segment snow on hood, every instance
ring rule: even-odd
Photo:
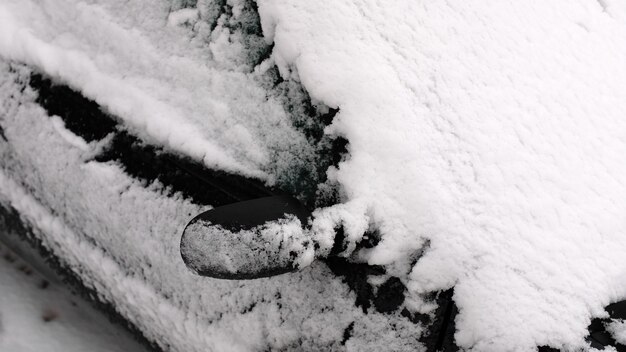
[[[330,173],[344,188],[346,203],[318,212],[317,225],[321,242],[328,241],[336,224],[342,222],[349,238],[356,242],[369,226],[382,233],[382,242],[370,252],[359,253],[372,264],[389,264],[406,277],[417,304],[421,293],[455,286],[454,299],[459,308],[456,339],[459,346],[479,351],[534,350],[536,345],[582,347],[591,316],[603,315],[603,305],[626,296],[626,217],[626,3],[617,1],[551,1],[423,2],[259,0],[259,8],[266,36],[275,42],[273,57],[285,75],[294,72],[314,98],[341,109],[329,131],[348,138],[350,158]],[[428,243],[423,256],[412,267],[413,254]]]

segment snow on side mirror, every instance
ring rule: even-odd
[[[280,195],[231,204],[212,209],[198,215],[190,221],[183,232],[180,247],[181,255],[187,267],[200,275],[214,278],[238,280],[268,277],[294,271],[308,265],[312,260],[314,251],[312,242],[303,229],[311,213],[294,198]]]

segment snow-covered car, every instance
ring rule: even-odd
[[[0,240],[9,243],[25,239],[51,261],[52,265],[94,302],[124,322],[156,350],[187,351],[346,350],[359,351],[539,351],[626,348],[625,299],[626,201],[626,5],[617,1],[487,2],[220,0],[42,0],[2,0],[0,10]],[[209,228],[195,216],[278,194],[303,211],[274,226],[236,237]],[[260,202],[252,213],[261,215],[263,206],[275,210],[273,203]],[[194,225],[193,242],[184,239]]]

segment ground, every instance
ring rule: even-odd
[[[125,329],[110,322],[101,312],[94,310],[90,304],[71,292],[54,277],[42,274],[39,270],[0,243],[0,350],[15,352],[82,352],[86,351],[101,352],[116,352],[147,351]]]

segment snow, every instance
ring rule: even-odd
[[[198,23],[193,8],[171,13],[147,2],[100,2],[7,0],[0,4],[0,57],[25,63],[69,84],[111,111],[139,136],[204,161],[206,165],[272,181],[312,153],[303,136],[294,130],[280,104],[268,96],[254,76],[276,63],[283,77],[301,81],[314,100],[341,110],[326,133],[348,138],[350,156],[327,174],[342,187],[343,203],[316,211],[311,230],[322,256],[329,253],[337,225],[344,226],[349,256],[368,229],[380,233],[382,240],[376,247],[351,254],[361,260],[384,266],[409,286],[411,308],[426,310],[432,307],[428,293],[453,287],[458,309],[456,343],[470,351],[533,351],[538,344],[575,350],[588,348],[584,338],[591,318],[605,316],[604,305],[625,298],[626,202],[626,119],[626,3],[618,1],[553,1],[423,2],[258,0],[265,40],[274,45],[271,57],[251,71],[242,58],[242,48],[222,22],[208,35],[205,20],[212,16],[208,0],[198,2]],[[341,339],[342,328],[355,321],[355,334],[347,345],[358,350],[379,346],[415,349],[421,329],[396,317],[361,314],[342,284],[315,264],[299,273],[250,283],[200,281],[188,275],[180,261],[163,260],[177,256],[177,236],[186,219],[202,210],[184,200],[161,197],[158,183],[144,189],[112,164],[83,163],[85,152],[50,122],[32,104],[32,92],[25,92],[20,106],[2,107],[12,148],[0,174],[0,196],[50,234],[49,245],[66,257],[152,338],[178,350],[255,350],[291,346],[324,348]],[[186,40],[187,23],[209,43]],[[228,1],[236,11],[243,6],[241,1]],[[7,95],[20,89],[9,85]],[[160,296],[176,297],[174,303]]]
[[[591,317],[604,315],[603,306],[626,295],[622,278],[626,268],[626,220],[626,163],[626,119],[626,65],[626,4],[618,1],[602,3],[590,1],[388,2],[361,0],[352,2],[259,0],[259,9],[266,37],[275,43],[273,57],[284,75],[294,72],[314,98],[341,110],[328,132],[348,137],[350,157],[331,175],[344,187],[345,203],[318,212],[319,242],[328,243],[336,224],[343,224],[349,239],[357,242],[367,227],[379,229],[383,240],[376,248],[358,254],[370,263],[388,265],[404,278],[415,296],[455,286],[454,299],[459,308],[456,341],[463,348],[476,351],[534,350],[537,345],[573,348],[585,348],[584,336]],[[423,255],[412,268],[413,254],[428,243]]]
[[[9,0],[0,4],[0,54],[7,59],[27,63],[60,80],[80,89],[84,95],[91,98],[120,118],[144,137],[205,162],[206,166],[219,168],[272,181],[273,168],[291,166],[289,160],[310,153],[305,139],[292,128],[288,119],[278,102],[268,97],[265,91],[247,73],[220,69],[215,62],[207,60],[208,55],[223,55],[224,46],[212,52],[199,51],[181,39],[167,41],[176,33],[175,29],[150,27],[151,36],[160,36],[158,43],[136,28],[128,28],[109,15],[102,5],[68,0],[35,2]],[[170,15],[169,22],[173,23],[188,20],[190,10],[180,10]]]
[[[10,65],[0,60],[0,119],[7,141],[0,139],[0,206],[16,209],[24,221],[32,227],[44,246],[61,258],[69,269],[79,274],[84,284],[100,294],[100,299],[110,303],[150,340],[167,350],[178,351],[341,350],[344,330],[353,323],[353,332],[344,345],[356,350],[373,351],[389,348],[400,351],[417,349],[422,328],[396,312],[382,314],[370,309],[366,315],[362,308],[355,306],[355,295],[339,277],[333,275],[326,265],[316,262],[301,271],[264,279],[243,281],[227,281],[198,277],[186,267],[180,256],[179,246],[181,233],[190,218],[208,208],[195,205],[177,195],[165,196],[160,183],[144,184],[128,176],[113,162],[102,163],[93,160],[94,150],[103,146],[89,142],[89,152],[71,144],[58,132],[54,122],[34,100],[34,92],[27,85],[30,70],[20,65]]]
[[[249,229],[244,229],[234,232],[219,225],[203,220],[196,221],[188,225],[185,230],[186,241],[181,243],[181,251],[187,259],[186,264],[198,272],[209,272],[226,277],[235,277],[239,275],[249,275],[254,277],[256,272],[270,272],[278,270],[303,268],[309,265],[314,257],[312,245],[304,246],[306,238],[299,219],[292,215]]]
[[[607,330],[617,342],[623,345],[626,345],[626,322],[622,319],[612,319],[606,326]]]
[[[198,8],[184,8],[186,9],[181,9],[170,13],[168,17],[168,22],[167,22],[169,26],[179,26],[185,24],[192,24],[196,22],[199,16]]]
[[[57,116],[52,116],[52,122],[56,130],[63,139],[69,144],[84,151],[89,151],[90,148],[86,141],[80,137],[75,135],[65,128],[65,124],[61,118]]]
[[[0,265],[0,350],[15,352],[44,351],[57,352],[81,352],[85,351],[106,352],[143,351],[144,349],[125,331],[121,327],[112,325],[103,315],[95,311],[79,298],[66,291],[60,282],[55,281],[51,282],[6,248],[0,245],[1,260]]]

